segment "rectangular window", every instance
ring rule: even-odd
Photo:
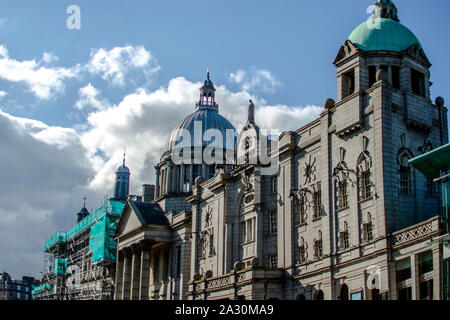
[[[297,201],[296,216],[296,220],[298,225],[301,225],[306,223],[306,204],[304,200],[302,199],[301,199]]]
[[[376,66],[370,66],[368,67],[369,81],[369,87],[371,87],[376,81]]]
[[[433,300],[433,279],[429,279],[431,280],[425,281],[420,283],[420,300]]]
[[[425,97],[425,77],[423,73],[419,71],[412,68],[411,69],[411,90],[416,94],[420,96]]]
[[[299,247],[299,263],[302,264],[306,263],[306,250],[304,245],[300,246]]]
[[[344,98],[354,93],[355,91],[355,72],[356,71],[352,70],[348,72],[343,74],[342,77],[342,98]]]
[[[394,89],[396,89],[400,90],[400,67],[398,66],[391,66],[392,78],[392,85]]]
[[[409,194],[410,192],[410,168],[408,167],[401,166],[400,169],[400,189],[401,193]]]
[[[363,225],[363,238],[365,243],[373,241],[373,226],[372,222],[368,222]]]
[[[241,225],[241,243],[246,243],[247,241],[247,235],[246,222],[242,222]]]
[[[347,181],[341,181],[343,182],[339,182],[338,189],[338,209],[343,209],[348,207],[348,200],[347,185]]]
[[[344,231],[340,232],[340,248],[343,249],[348,249],[349,247],[349,235],[348,231]]]
[[[255,229],[254,231],[256,219],[254,217],[253,219],[246,220],[246,221],[241,223],[242,237],[242,243],[245,243],[250,242],[255,240]]]
[[[270,268],[277,268],[278,266],[278,262],[277,255],[270,255],[269,258],[269,262]]]
[[[322,240],[320,239],[321,240],[316,240],[314,243],[314,254],[316,259],[318,259],[322,258],[323,253],[322,248]]]
[[[361,173],[361,199],[364,200],[369,198],[372,196],[371,191],[371,175],[370,170],[367,170]]]
[[[270,189],[272,194],[277,193],[277,177],[271,177],[271,189]]]
[[[270,234],[276,234],[277,232],[277,212],[275,211],[273,211],[269,213],[270,227]]]
[[[428,251],[421,254],[420,253],[418,257],[419,271],[419,276],[423,275],[429,272],[433,271],[433,258],[432,251]]]
[[[427,177],[426,178],[426,196],[429,197],[433,197],[435,194],[433,184],[433,178]]]
[[[318,184],[318,189],[314,194],[314,219],[320,219],[322,215],[322,211],[321,192],[321,186],[319,182]]]
[[[411,258],[407,258],[396,262],[396,282],[401,282],[411,278]]]

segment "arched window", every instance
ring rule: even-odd
[[[414,189],[414,181],[411,168],[409,164],[409,160],[413,158],[413,156],[410,150],[406,148],[402,147],[399,151],[397,157],[399,168],[399,185],[400,193],[405,194],[411,194]]]
[[[315,294],[314,296],[314,300],[324,300],[324,294],[322,290],[318,290]]]
[[[371,174],[372,160],[369,153],[365,150],[359,157],[357,165],[359,194],[361,200],[368,199],[372,197],[372,189]]]
[[[296,300],[302,300],[302,301],[306,300],[306,298],[304,294],[298,294],[296,298]]]
[[[339,296],[338,295],[338,300],[349,300],[349,290],[347,285],[345,284],[343,284],[340,289]]]

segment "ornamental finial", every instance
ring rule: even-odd
[[[395,21],[400,22],[399,18],[398,17],[398,11],[396,7],[392,2],[391,0],[378,0],[376,4],[375,5],[375,12],[374,16],[377,18],[381,18],[390,19]]]

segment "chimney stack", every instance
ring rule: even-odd
[[[151,202],[154,198],[155,189],[155,185],[145,184],[143,186],[142,184],[143,202]]]

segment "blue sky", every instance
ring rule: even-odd
[[[0,149],[3,153],[0,175],[9,183],[0,185],[0,271],[7,270],[17,277],[27,274],[37,276],[42,269],[43,244],[54,232],[71,227],[86,195],[88,209],[95,210],[107,194],[111,195],[115,169],[121,162],[123,148],[127,147],[127,163],[131,170],[131,193],[139,193],[141,184],[154,182],[154,166],[163,150],[164,143],[172,128],[194,108],[200,84],[209,66],[216,89],[221,112],[238,128],[244,122],[249,98],[254,100],[257,108],[256,121],[263,127],[294,130],[317,117],[326,98],[336,98],[336,79],[333,61],[339,49],[354,28],[369,17],[366,9],[376,0],[286,0],[282,1],[228,0],[139,0],[129,1],[1,0],[0,5]],[[439,95],[450,101],[449,58],[450,2],[446,0],[395,0],[401,22],[411,29],[420,40],[431,63],[432,99]],[[67,7],[74,4],[81,8],[81,30],[70,30],[66,27]]]

